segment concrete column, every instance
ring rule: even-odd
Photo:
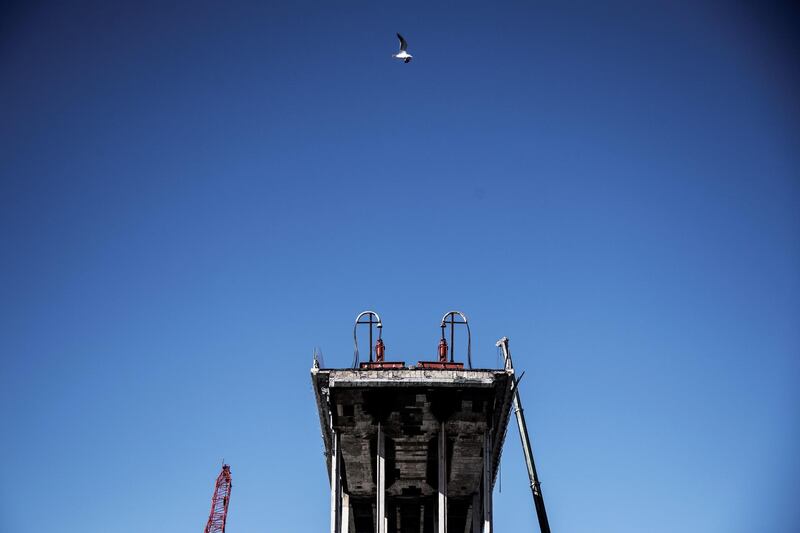
[[[341,503],[341,510],[340,533],[349,533],[350,519],[350,514],[349,495],[342,490]]]
[[[445,427],[445,423],[441,421],[438,442],[438,510],[437,533],[447,533],[447,444]]]
[[[341,461],[340,440],[339,434],[334,430],[332,430],[333,437],[330,464],[331,501],[330,503],[331,507],[330,511],[331,523],[330,529],[331,533],[341,533],[340,528],[341,502],[341,478],[340,465]]]
[[[377,499],[376,504],[376,533],[387,533],[386,507],[385,500],[385,435],[379,422],[377,437],[377,455],[376,476],[377,486],[376,495]]]
[[[486,430],[484,435],[483,466],[483,481],[482,485],[483,491],[483,500],[482,504],[483,516],[483,528],[482,533],[492,533],[493,522],[492,511],[492,438],[490,430]]]

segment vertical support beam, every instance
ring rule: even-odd
[[[438,442],[438,510],[437,533],[447,533],[447,441],[446,436],[445,423],[441,421]]]
[[[483,500],[482,504],[483,514],[483,528],[482,533],[492,533],[493,524],[492,509],[492,478],[493,474],[492,467],[492,436],[490,430],[487,429],[484,434],[483,467]]]
[[[472,529],[472,517],[473,509],[472,505],[468,505],[466,509],[464,517],[464,528],[463,533],[471,533]]]
[[[339,433],[332,429],[332,446],[330,462],[330,482],[331,486],[330,505],[330,516],[331,520],[330,533],[341,533],[340,528],[341,500],[341,474],[340,470],[341,464],[340,438]]]
[[[403,526],[402,519],[402,509],[400,504],[395,504],[395,531],[402,531]]]
[[[349,533],[350,519],[350,514],[349,495],[342,490],[341,503],[341,520],[340,533]]]
[[[376,485],[376,533],[386,533],[386,526],[385,477],[385,437],[382,426],[379,421],[377,436],[377,444]]]
[[[473,494],[471,516],[472,520],[471,529],[471,533],[480,533],[481,529],[482,514],[481,507],[481,494],[480,489]]]

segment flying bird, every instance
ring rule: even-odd
[[[407,52],[407,43],[405,39],[397,32],[397,36],[399,40],[400,46],[399,52],[397,54],[393,54],[392,57],[403,60],[404,63],[408,63],[412,60],[413,56]]]

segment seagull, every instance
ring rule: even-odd
[[[412,60],[413,56],[407,52],[407,43],[403,37],[398,33],[397,34],[400,44],[400,49],[398,53],[391,56],[398,59],[402,59],[404,63],[408,63]]]

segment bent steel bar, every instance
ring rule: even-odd
[[[372,343],[372,328],[374,324],[378,329],[378,339],[381,339],[382,323],[380,316],[376,312],[369,310],[360,313],[356,318],[353,331],[354,343],[354,358],[352,367],[356,368],[359,361],[359,353],[357,337],[357,326],[360,324],[369,324],[369,346],[370,352],[369,357],[369,361],[372,362],[372,352],[373,348]],[[363,316],[368,316],[368,321],[360,321]],[[373,317],[377,319],[376,323],[373,319]]]
[[[459,311],[449,311],[443,316],[441,321],[442,337],[444,340],[444,332],[447,324],[450,324],[451,328],[450,349],[450,362],[454,362],[454,354],[455,350],[454,341],[454,326],[457,324],[463,324],[466,326],[468,337],[468,346],[467,351],[468,367],[472,370],[471,355],[471,335],[468,320],[465,314]],[[455,322],[455,316],[458,315],[463,319],[463,322]]]

